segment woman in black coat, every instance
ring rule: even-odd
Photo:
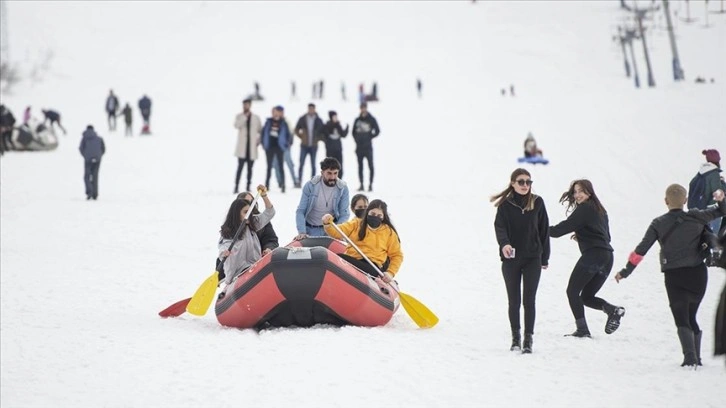
[[[494,226],[499,248],[499,255],[502,262],[502,272],[508,296],[508,312],[512,336],[511,351],[532,352],[533,336],[535,321],[535,300],[542,269],[547,268],[550,251],[548,232],[549,221],[543,199],[531,192],[532,178],[527,170],[519,168],[512,173],[507,188],[490,199],[497,208]],[[521,344],[520,325],[520,304],[524,306],[525,333],[524,344]],[[525,297],[522,302],[522,291]]]

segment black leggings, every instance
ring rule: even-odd
[[[520,330],[520,304],[524,305],[525,327],[525,334],[533,334],[536,312],[535,303],[536,295],[541,274],[541,258],[535,258],[513,259],[506,259],[502,264],[502,272],[504,279],[508,297],[508,312],[511,330]],[[522,299],[522,290],[524,294],[524,298]]]
[[[699,266],[679,268],[665,272],[665,285],[669,301],[670,308],[673,315],[674,321],[677,327],[684,327],[692,329],[694,333],[700,333],[700,328],[697,322],[696,317],[697,312],[705,293],[708,278],[707,271],[707,267],[702,262]]]
[[[357,268],[367,273],[373,277],[382,277],[368,262],[363,259],[358,259],[346,254],[338,254],[341,258],[350,263]],[[381,270],[380,266],[378,269]]]
[[[370,173],[369,180],[369,185],[372,185],[374,177],[374,173],[373,152],[372,147],[366,149],[360,150],[356,150],[356,152],[358,163],[358,170],[359,180],[362,187],[364,183],[363,168],[363,160],[366,159],[368,163],[369,173]]]
[[[247,164],[247,190],[249,190],[249,186],[251,183],[252,175],[252,171],[254,160],[243,158],[238,158],[238,164],[235,181],[235,186],[238,186],[241,176],[242,171],[245,163]]]
[[[575,319],[585,318],[584,306],[608,312],[614,307],[604,300],[595,296],[607,279],[611,271],[613,264],[613,253],[608,250],[597,248],[593,248],[583,253],[573,269],[566,292],[573,315]]]

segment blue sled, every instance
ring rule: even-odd
[[[545,165],[549,163],[549,160],[542,157],[535,156],[537,157],[521,157],[516,160],[520,163],[544,164]]]

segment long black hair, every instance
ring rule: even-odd
[[[569,189],[563,193],[559,201],[561,203],[567,204],[566,212],[570,212],[577,208],[578,205],[574,197],[575,189],[578,184],[583,192],[589,195],[589,197],[587,201],[591,203],[599,214],[604,215],[607,213],[604,207],[595,193],[592,183],[586,179],[578,179],[571,182]]]
[[[242,221],[242,217],[241,212],[243,208],[251,205],[250,201],[242,199],[235,199],[231,204],[227,213],[226,218],[220,229],[220,235],[225,239],[229,239],[233,238]],[[255,219],[250,216],[249,222],[249,226],[256,230],[254,223],[255,223]]]
[[[391,221],[389,215],[387,208],[387,204],[383,201],[379,199],[373,199],[369,204],[366,210],[366,217],[370,210],[377,208],[382,210],[384,216],[381,224],[387,224],[396,234],[398,237],[398,233]],[[363,217],[361,221],[358,233],[358,237],[361,242],[364,239],[367,231],[368,223],[367,218]],[[400,243],[400,235],[398,238]]]

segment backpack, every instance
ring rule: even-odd
[[[706,197],[705,190],[706,183],[705,176],[699,172],[689,183],[688,199],[687,204],[688,209],[706,209],[709,198],[710,197]]]

